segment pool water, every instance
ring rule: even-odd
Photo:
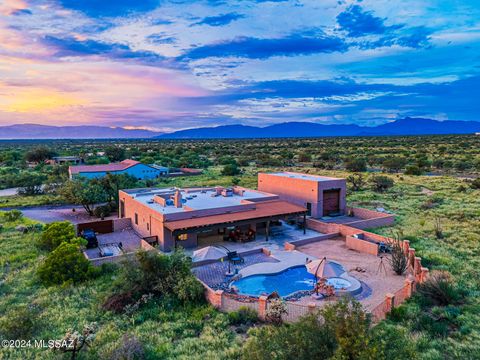
[[[314,275],[308,272],[305,266],[297,266],[285,270],[279,273],[271,274],[254,275],[245,277],[233,282],[232,285],[236,287],[241,294],[255,296],[259,296],[265,293],[269,294],[275,291],[282,297],[286,296],[298,291],[305,290],[312,290],[315,283],[315,279]]]

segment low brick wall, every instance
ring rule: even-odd
[[[359,229],[371,229],[379,227],[392,226],[395,221],[395,215],[362,208],[348,208],[348,211],[352,211],[354,216],[363,219],[361,220],[353,221],[346,224]]]
[[[349,235],[345,237],[346,245],[349,249],[355,250],[360,252],[369,254],[377,256],[378,254],[378,244],[376,243],[361,239]]]
[[[306,223],[307,228],[325,234],[338,234],[339,232],[339,225],[334,223],[326,223],[316,219],[311,218],[307,218]]]
[[[132,259],[135,256],[136,252],[127,252],[129,253],[124,253],[119,255],[113,256],[102,257],[94,258],[89,258],[85,255],[86,258],[90,261],[92,265],[96,266],[100,266],[105,263],[116,263],[121,262],[128,259]],[[156,249],[142,239],[140,242],[140,249],[142,249],[146,251],[151,251]]]

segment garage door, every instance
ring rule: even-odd
[[[323,193],[323,215],[326,216],[333,213],[338,213],[340,209],[340,189],[333,189],[331,190],[325,190]]]

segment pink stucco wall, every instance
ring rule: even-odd
[[[264,173],[258,173],[258,190],[279,195],[280,199],[285,200],[298,205],[306,207],[308,202],[312,204],[311,217],[318,218],[324,216],[323,211],[323,191],[327,190],[336,189],[340,189],[339,207],[342,214],[346,209],[346,179],[331,179],[318,181],[307,178],[305,179],[296,177],[280,176],[274,174]]]

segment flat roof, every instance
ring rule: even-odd
[[[206,216],[199,218],[195,218],[169,221],[165,222],[165,227],[172,231],[192,228],[208,226],[231,223],[246,220],[250,220],[275,216],[303,213],[307,211],[306,208],[281,200],[273,200],[256,203],[256,208],[244,211],[225,214]]]
[[[312,174],[299,173],[293,172],[277,172],[273,173],[267,173],[268,175],[272,175],[282,177],[286,177],[290,178],[307,180],[312,181],[317,181],[317,182],[321,181],[342,180],[341,178],[330,177]]]
[[[187,210],[182,207],[178,208],[172,205],[164,206],[153,201],[156,195],[163,195],[174,194],[177,190],[181,193],[183,201],[183,205],[188,207],[189,209],[198,210],[210,209],[228,207],[242,205],[244,200],[267,199],[275,195],[255,190],[240,188],[244,191],[243,196],[235,194],[225,197],[221,195],[217,196],[213,196],[216,192],[215,188],[189,188],[181,189],[173,187],[171,188],[160,188],[138,189],[122,190],[130,195],[136,200],[154,210],[162,214],[169,214],[185,212],[192,210]]]

